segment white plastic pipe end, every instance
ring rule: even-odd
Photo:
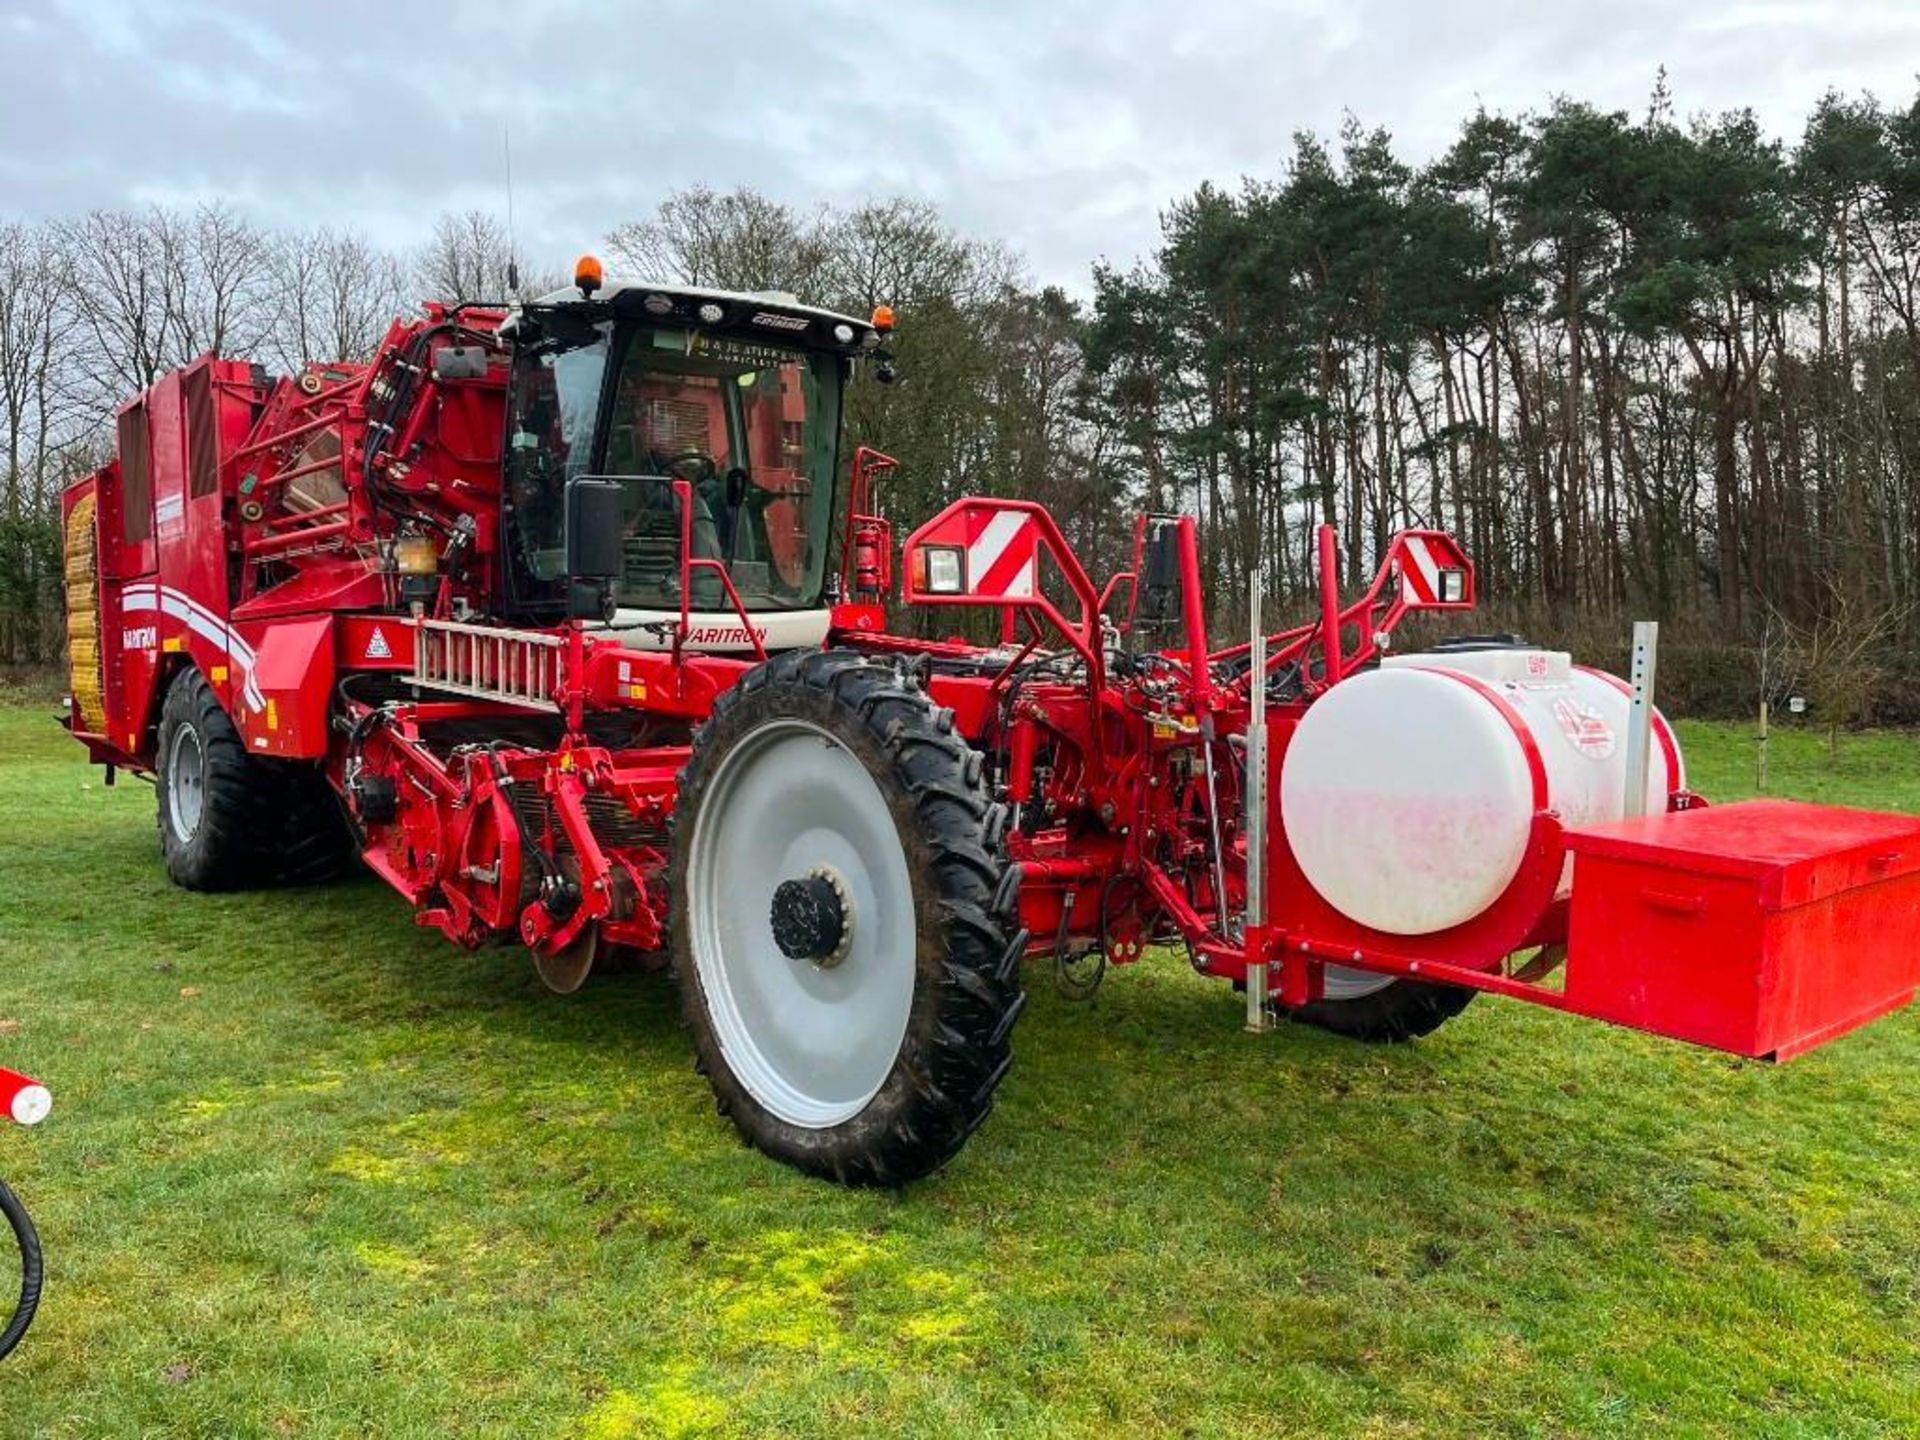
[[[46,1118],[52,1108],[52,1095],[44,1085],[32,1084],[23,1087],[14,1095],[11,1105],[11,1118],[21,1126],[32,1126]]]

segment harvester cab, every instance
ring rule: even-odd
[[[551,624],[574,613],[605,620],[605,633],[634,648],[718,651],[778,650],[823,643],[830,624],[828,557],[839,511],[836,481],[843,391],[854,360],[880,352],[884,336],[871,322],[802,305],[792,296],[603,281],[585,264],[575,285],[510,312],[499,333],[511,346],[502,501],[503,575],[499,612],[518,623]],[[598,574],[582,577],[568,558],[570,530],[615,530],[617,544],[600,535]]]

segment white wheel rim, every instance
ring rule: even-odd
[[[190,840],[196,831],[202,814],[204,798],[204,756],[197,734],[190,725],[181,725],[175,730],[169,749],[167,769],[167,794],[172,824],[176,834],[183,840]]]
[[[757,1102],[782,1121],[805,1128],[829,1128],[860,1113],[884,1084],[899,1054],[911,1011],[916,971],[917,928],[908,865],[890,807],[874,778],[846,746],[817,725],[797,719],[768,722],[739,741],[721,760],[694,823],[689,849],[688,920],[692,956],[720,1048],[730,1069]],[[782,883],[826,870],[846,891],[849,935],[829,963],[789,958],[776,941],[771,920],[774,892]]]

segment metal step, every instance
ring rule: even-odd
[[[416,625],[412,681],[419,686],[536,710],[557,712],[565,639],[550,634],[423,618]]]

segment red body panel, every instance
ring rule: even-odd
[[[333,738],[328,724],[335,668],[335,616],[323,614],[259,625],[250,677],[262,703],[258,709],[243,704],[238,713],[242,738],[252,752],[283,758],[318,760],[327,757]]]

